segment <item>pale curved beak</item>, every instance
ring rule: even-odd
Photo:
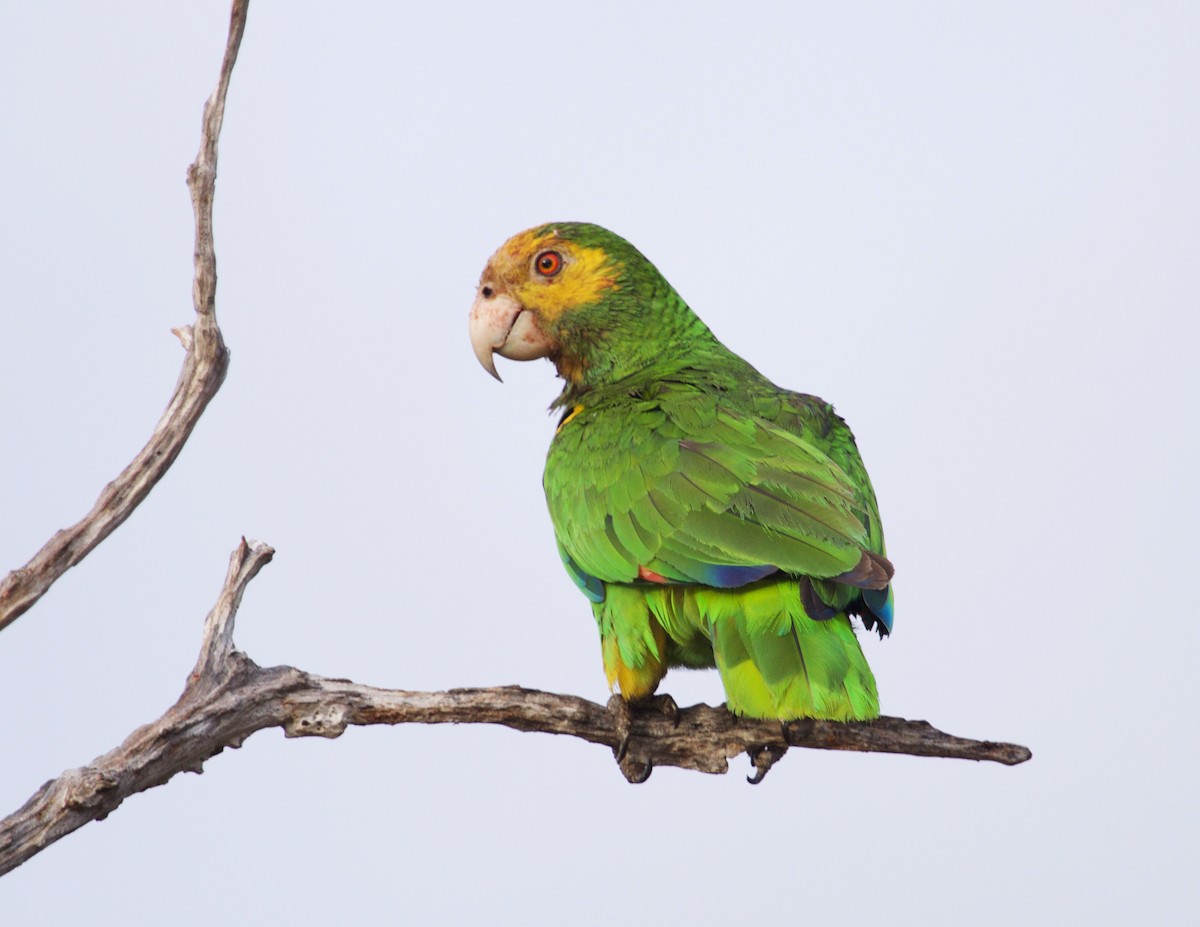
[[[469,333],[475,355],[485,370],[498,380],[501,379],[494,365],[494,354],[517,360],[529,360],[549,355],[551,342],[538,327],[533,315],[509,296],[499,294],[486,297],[481,293],[476,298],[469,315]]]

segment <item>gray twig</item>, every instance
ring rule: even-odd
[[[661,701],[618,712],[579,697],[508,687],[422,692],[375,688],[306,673],[292,667],[261,668],[233,646],[234,621],[246,586],[275,553],[268,545],[243,540],[234,551],[222,590],[204,625],[202,650],[180,698],[160,719],[136,730],[117,748],[43,785],[22,807],[0,823],[0,876],[90,821],[103,819],[129,796],[164,783],[183,771],[200,772],[208,759],[264,728],[282,727],[287,736],[338,736],[350,725],[422,723],[485,723],[577,737],[621,753],[619,767],[630,781],[644,781],[655,767],[669,766],[723,774],[731,757],[748,753],[758,783],[791,746],[989,760],[1011,765],[1030,759],[1030,751],[1021,746],[951,737],[922,722],[887,717],[863,724],[807,720],[785,723],[737,718],[723,708],[701,705],[664,711]],[[225,375],[229,357],[215,318],[216,265],[211,232],[218,140],[229,81],[245,26],[248,0],[234,0],[228,41],[217,87],[205,105],[200,150],[187,175],[196,218],[194,297],[196,323],[176,331],[187,354],[176,389],[150,440],[131,464],[103,491],[93,510],[75,526],[57,533],[29,562],[0,581],[0,629],[30,608],[66,570],[77,563],[130,515],[175,459]]]
[[[195,230],[193,298],[196,318],[194,324],[173,330],[186,350],[183,366],[172,395],[148,442],[131,462],[114,480],[105,486],[92,509],[74,526],[58,531],[24,566],[9,573],[0,583],[0,630],[7,626],[34,605],[65,572],[79,562],[128,518],[172,465],[207,406],[224,381],[229,358],[215,315],[216,266],[212,230],[212,213],[217,161],[217,142],[222,123],[227,89],[244,29],[249,0],[236,0],[233,5],[229,35],[218,84],[204,107],[199,153],[186,174],[195,213]]]

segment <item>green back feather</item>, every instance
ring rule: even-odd
[[[850,431],[828,404],[814,397],[781,390],[721,345],[649,262],[620,237],[594,226],[555,224],[559,234],[605,250],[620,273],[617,285],[597,302],[568,311],[553,322],[553,334],[580,364],[581,373],[555,404],[571,407],[550,448],[543,482],[567,571],[593,601],[610,679],[621,678],[615,663],[621,663],[641,696],[652,690],[667,665],[718,666],[732,711],[760,717],[868,718],[878,716],[878,694],[846,611],[861,610],[861,590],[835,579],[853,570],[867,552],[887,561],[876,500]],[[714,588],[706,582],[716,568],[752,568],[778,566],[779,573],[738,588]],[[798,577],[811,577],[815,594],[837,612],[828,620],[816,621],[804,609]]]

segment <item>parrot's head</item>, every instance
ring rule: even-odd
[[[470,315],[470,338],[480,364],[498,380],[493,354],[516,360],[550,358],[570,387],[585,389],[622,378],[686,347],[689,337],[713,338],[649,260],[623,238],[596,225],[572,222],[542,225],[514,235],[493,254],[482,273]]]

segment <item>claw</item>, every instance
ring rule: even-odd
[[[764,779],[772,764],[760,764],[756,758],[754,765],[756,770],[754,774],[746,777],[748,783],[752,785],[760,784]]]
[[[613,751],[615,760],[628,781],[635,784],[646,782],[654,767],[650,760],[634,760],[628,756],[635,710],[643,714],[650,709],[660,714],[671,722],[673,727],[679,727],[681,712],[675,700],[669,695],[661,695],[640,699],[634,704],[618,694],[611,697],[606,706],[613,719],[614,730],[619,740]]]
[[[672,696],[668,694],[663,694],[652,697],[652,703],[662,716],[669,720],[674,728],[678,728],[681,718],[681,711],[678,705]]]
[[[648,761],[644,763],[640,763],[633,761],[620,764],[621,771],[629,783],[634,784],[641,784],[648,780],[653,770],[653,764]]]
[[[632,711],[628,703],[620,694],[611,696],[606,706],[609,712],[613,715],[615,732],[620,738],[618,744],[614,749],[614,756],[617,763],[621,764],[626,757],[632,732]]]
[[[747,750],[756,771],[753,776],[748,776],[747,781],[752,785],[756,785],[762,782],[766,775],[775,763],[779,761],[787,751],[787,746],[774,746],[768,745],[755,750]]]

